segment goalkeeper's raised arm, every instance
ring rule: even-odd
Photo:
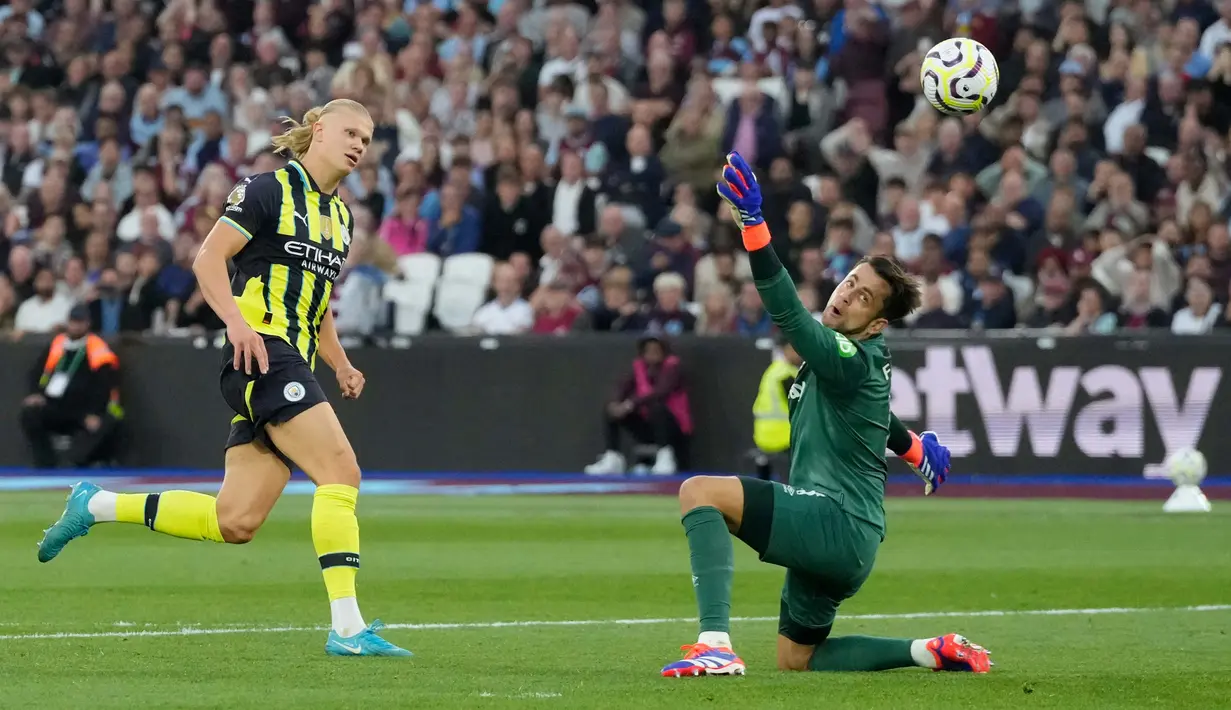
[[[903,318],[919,305],[920,293],[916,283],[895,260],[881,257],[864,259],[851,271],[833,293],[818,323],[798,299],[797,291],[771,245],[771,236],[761,214],[761,194],[753,171],[738,153],[730,153],[717,191],[729,205],[742,230],[744,246],[748,251],[752,272],[763,301],[773,321],[829,390],[847,390],[857,388],[865,381],[873,364],[861,342],[877,337],[891,321]]]

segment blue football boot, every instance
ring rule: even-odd
[[[100,486],[87,482],[79,482],[72,487],[61,517],[50,527],[44,531],[44,536],[38,545],[38,561],[45,563],[56,557],[69,542],[76,538],[86,535],[95,520],[88,507],[89,500],[101,490]]]
[[[373,656],[396,657],[410,657],[414,654],[397,646],[380,637],[378,633],[385,625],[379,620],[375,620],[372,624],[356,635],[343,638],[335,631],[330,632],[325,648],[326,654],[334,656]]]

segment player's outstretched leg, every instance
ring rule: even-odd
[[[947,635],[929,639],[905,639],[858,636],[835,637],[825,640],[814,648],[797,645],[784,637],[779,638],[779,667],[785,670],[804,670],[838,672],[869,672],[911,667],[920,667],[940,671],[987,673],[992,665],[987,650],[957,634]]]
[[[684,658],[662,668],[661,676],[668,677],[719,675],[744,675],[745,663],[733,652],[729,632],[731,598],[734,564],[734,551],[729,529],[738,527],[743,512],[743,488],[738,478],[698,476],[688,479],[681,486],[679,494],[683,523],[689,544],[692,579],[699,610],[700,631],[697,642],[683,647]]]
[[[82,482],[73,486],[61,518],[46,531],[38,547],[38,559],[45,563],[56,557],[71,540],[84,535],[97,523],[116,522],[144,525],[157,532],[184,539],[240,544],[248,542],[263,523],[289,480],[290,471],[279,458],[258,442],[228,448],[226,455],[226,473],[218,498],[196,492],[175,490],[159,493],[123,494],[104,490],[92,483]]]
[[[275,446],[300,466],[316,485],[311,518],[312,537],[330,600],[332,628],[326,643],[326,654],[338,656],[412,656],[410,652],[386,641],[377,633],[383,626],[379,620],[366,626],[357,603],[355,581],[359,566],[359,529],[356,513],[360,472],[354,452],[331,406],[327,403],[320,403],[298,414],[285,423],[269,425],[267,430]]]
[[[189,491],[169,491],[159,494],[119,494],[104,490],[92,483],[80,482],[72,487],[64,511],[59,519],[46,530],[38,546],[38,558],[40,562],[47,562],[56,557],[70,541],[87,534],[93,525],[105,522],[124,522],[145,525],[156,531],[180,538],[224,542],[219,527],[214,497]]]

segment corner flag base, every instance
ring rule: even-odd
[[[1164,512],[1210,512],[1211,504],[1205,495],[1197,485],[1186,484],[1178,486],[1163,507]]]

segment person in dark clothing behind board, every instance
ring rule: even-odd
[[[638,341],[638,356],[634,359],[632,372],[621,384],[614,399],[606,407],[606,451],[592,464],[584,468],[587,474],[619,474],[625,471],[625,457],[620,451],[619,430],[626,429],[639,443],[656,445],[657,452],[650,472],[660,475],[671,475],[677,472],[677,453],[684,453],[683,448],[692,432],[692,425],[688,393],[682,377],[679,358],[671,353],[667,341],[655,335],[645,335]],[[644,470],[639,465],[634,471]]]
[[[68,435],[73,438],[67,461],[77,468],[113,458],[115,436],[122,414],[118,398],[119,368],[118,358],[102,338],[90,332],[90,311],[85,305],[78,305],[72,309],[66,331],[53,339],[45,353],[37,360],[30,376],[30,394],[22,401],[21,424],[32,450],[35,468],[56,468],[57,456],[51,440],[54,435]]]

